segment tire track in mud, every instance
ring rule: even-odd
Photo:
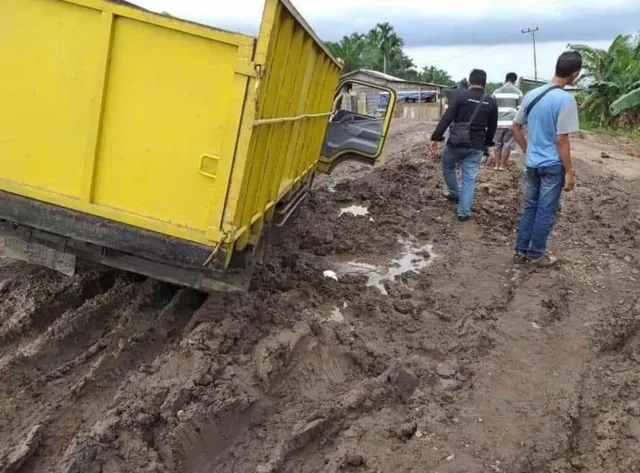
[[[52,281],[47,279],[48,274],[43,277],[42,273],[38,273],[33,276],[40,282],[45,284],[52,283],[54,287],[48,286],[46,297],[31,299],[30,292],[39,290],[28,280],[24,286],[26,292],[22,293],[19,289],[11,293],[12,297],[8,297],[2,301],[2,313],[13,312],[12,320],[4,324],[0,333],[0,342],[3,348],[0,352],[0,368],[4,365],[2,354],[8,354],[15,359],[16,344],[20,343],[21,347],[19,356],[29,357],[29,343],[25,343],[25,339],[31,339],[36,345],[51,337],[59,325],[65,325],[66,320],[57,320],[62,316],[73,313],[92,299],[108,292],[115,283],[115,276],[110,272],[90,272],[77,279],[70,285],[66,281],[61,285],[56,284],[57,280]],[[23,299],[24,303],[22,310],[15,310],[18,298]],[[55,274],[56,279],[62,277]]]
[[[636,317],[620,316],[630,294],[630,283],[635,284],[633,261],[633,244],[626,230],[639,216],[618,213],[621,205],[623,209],[640,196],[628,190],[623,199],[611,199],[606,194],[619,192],[624,183],[608,188],[600,176],[593,178],[589,169],[580,164],[581,184],[600,197],[588,212],[598,212],[606,224],[596,228],[588,219],[581,220],[579,216],[584,210],[584,201],[569,194],[553,239],[555,245],[561,247],[563,259],[557,270],[531,272],[515,284],[509,312],[501,320],[497,331],[511,339],[506,343],[502,342],[484,363],[484,373],[478,372],[473,404],[486,410],[477,414],[484,422],[464,424],[463,429],[475,437],[474,443],[480,445],[477,454],[479,472],[483,465],[493,470],[518,473],[561,472],[581,470],[598,472],[633,471],[640,465],[637,453],[628,447],[630,438],[638,438],[636,405],[638,396],[627,405],[627,412],[604,414],[601,409],[621,394],[598,394],[608,391],[609,382],[593,383],[592,378],[602,379],[602,371],[611,373],[610,361],[602,362],[602,346],[612,348],[623,346],[636,339]],[[614,226],[623,228],[615,234],[614,254],[584,251],[594,244],[593,234]],[[615,370],[620,378],[637,379],[638,371],[627,364],[624,370]],[[629,393],[623,395],[623,405],[629,401]],[[626,423],[630,412],[633,421]]]
[[[595,329],[592,342],[596,349],[585,362],[571,413],[573,428],[569,440],[570,447],[564,455],[550,464],[554,469],[568,468],[597,472],[620,471],[640,471],[640,457],[637,446],[640,439],[640,397],[637,392],[640,381],[640,371],[637,366],[640,359],[640,338],[638,332],[640,317],[640,301],[636,296],[631,302],[614,308],[609,314],[609,320],[603,321]]]
[[[40,440],[38,451],[22,468],[27,471],[57,471],[57,464],[73,436],[97,422],[126,374],[151,361],[177,337],[194,312],[204,301],[205,296],[194,291],[185,290],[103,269],[83,272],[70,284],[47,286],[48,278],[40,279],[35,287],[22,286],[33,292],[44,286],[45,297],[40,298],[32,292],[24,296],[30,310],[21,312],[21,318],[28,319],[19,325],[23,336],[19,349],[4,357],[2,365],[3,380],[8,389],[3,390],[4,434],[18,434],[37,427]],[[53,306],[49,311],[46,303]]]

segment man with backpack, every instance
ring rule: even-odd
[[[569,135],[579,131],[579,120],[576,99],[563,88],[574,82],[579,75],[582,67],[582,57],[578,52],[568,51],[561,54],[557,61],[555,75],[550,83],[533,90],[527,94],[515,118],[512,130],[517,143],[526,155],[526,188],[524,202],[515,248],[514,263],[526,263],[541,267],[551,266],[557,262],[556,258],[547,254],[547,240],[553,226],[558,209],[562,190],[569,191],[573,190],[576,184],[572,166]],[[525,124],[528,129],[528,141],[522,130]]]
[[[498,109],[496,101],[485,90],[487,75],[483,70],[475,69],[470,73],[468,90],[459,93],[450,105],[437,126],[431,138],[431,152],[437,153],[440,142],[444,141],[445,130],[449,129],[449,135],[441,158],[443,175],[447,188],[445,196],[449,201],[457,202],[457,216],[460,221],[470,220],[470,212],[474,197],[477,178],[481,161],[486,150],[493,145],[493,138],[496,132],[498,119]],[[459,162],[461,171],[461,181],[459,185],[455,170]]]

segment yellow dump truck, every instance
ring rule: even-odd
[[[270,228],[283,225],[307,195],[315,171],[328,172],[343,160],[356,159],[373,164],[380,158],[395,102],[393,90],[356,81],[358,88],[369,87],[392,94],[384,116],[366,116],[338,106],[337,87],[353,89],[340,81],[341,66],[288,0],[266,0],[258,37],[233,33],[150,12],[121,1],[87,0],[0,0],[0,236],[4,254],[73,275],[77,257],[202,290],[246,290],[254,264],[260,260]]]

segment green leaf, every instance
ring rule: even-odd
[[[634,107],[640,106],[640,88],[637,88],[615,100],[610,107],[612,115],[618,115],[624,111]]]
[[[620,85],[618,83],[610,81],[598,81],[590,86],[590,88],[607,88],[620,89]]]

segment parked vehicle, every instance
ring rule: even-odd
[[[395,102],[395,93],[386,87],[352,81],[390,94],[390,102],[383,117],[371,117],[332,108],[342,68],[288,0],[266,0],[258,37],[229,32],[103,0],[1,0],[0,7],[0,229],[6,255],[73,274],[77,257],[203,290],[246,290],[255,263],[260,261],[271,226],[282,226],[306,197],[315,172],[329,172],[342,161],[356,159],[373,165],[380,159]]]

